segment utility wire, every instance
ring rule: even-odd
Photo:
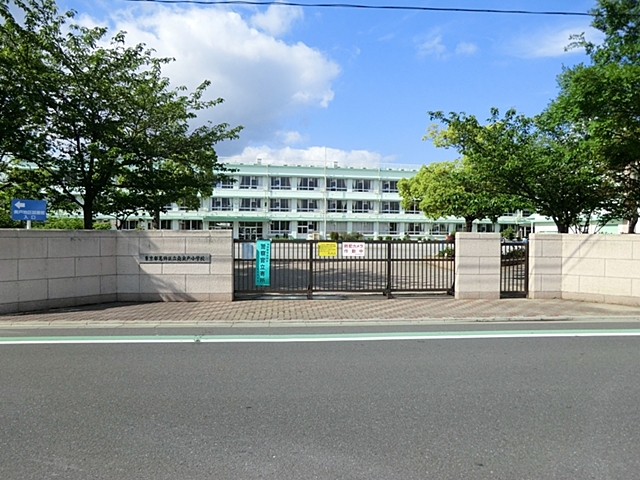
[[[586,12],[550,11],[503,10],[497,9],[484,9],[441,7],[405,6],[332,3],[304,3],[284,1],[263,1],[241,0],[129,0],[125,0],[131,2],[144,2],[170,4],[225,5],[277,6],[313,7],[316,8],[345,8],[360,9],[383,10],[402,10],[425,11],[448,12],[484,13],[536,15],[590,16],[594,16],[590,13]]]

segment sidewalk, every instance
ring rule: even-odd
[[[588,321],[601,320],[640,321],[640,308],[636,307],[558,300],[503,299],[499,300],[455,300],[450,297],[402,297],[388,300],[380,296],[305,300],[301,299],[247,300],[232,302],[177,302],[129,304],[117,303],[53,310],[43,312],[0,315],[0,328],[23,327],[63,327],[87,325],[108,327],[201,325],[205,326],[296,326],[300,325],[407,324],[454,322],[525,321]]]

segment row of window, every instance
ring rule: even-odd
[[[239,211],[262,211],[263,207],[268,207],[269,211],[274,212],[288,212],[292,211],[303,212],[315,212],[319,210],[319,204],[318,200],[310,199],[299,199],[295,200],[285,199],[270,199],[268,202],[262,199],[254,198],[241,198],[239,206]],[[371,201],[367,201],[327,200],[327,212],[334,213],[373,213],[376,211],[374,207],[375,202]],[[215,211],[233,211],[233,201],[229,198],[212,198],[211,203],[211,209]],[[401,212],[400,207],[400,202],[394,201],[382,201],[380,205],[379,213],[384,214],[397,214]],[[405,211],[405,213],[414,214],[422,213],[415,204],[411,209]]]
[[[417,223],[406,223],[404,226],[404,234],[411,235],[445,235],[449,233],[449,225],[437,223],[432,225]],[[239,239],[251,239],[264,237],[264,227],[262,222],[239,222]],[[271,236],[288,236],[292,234],[291,222],[287,221],[272,221],[268,223],[268,234]],[[400,228],[401,224],[392,222],[382,222],[378,224],[378,230],[377,234],[381,236],[399,235],[401,231]],[[351,222],[351,231],[360,233],[364,235],[375,235],[375,226],[374,222]],[[298,234],[303,235],[313,233],[318,231],[318,222],[297,222],[296,230]],[[347,233],[348,224],[345,222],[327,222],[327,232]],[[464,225],[455,225],[456,230],[464,229]]]
[[[423,223],[406,223],[404,227],[404,233],[409,235],[446,234],[450,231],[448,224],[442,223],[427,224]],[[292,234],[291,221],[270,221],[269,226],[269,233],[273,236],[283,236]],[[240,238],[250,238],[243,236],[242,232],[248,229],[259,237],[263,235],[263,222],[239,222]],[[318,221],[296,221],[296,233],[303,235],[318,232]],[[398,235],[400,231],[400,224],[395,222],[379,222],[378,227],[378,235]],[[359,232],[365,235],[374,235],[374,222],[351,222],[351,231]],[[178,220],[177,225],[179,230],[203,230],[203,220]],[[347,233],[348,222],[327,222],[327,232]],[[208,229],[213,230],[230,230],[234,228],[232,222],[208,222]],[[137,219],[123,222],[122,230],[134,230],[143,227]],[[172,220],[161,220],[160,229],[165,230],[171,230],[173,226]],[[478,225],[478,232],[490,232],[494,230],[491,224]],[[453,229],[460,231],[464,229],[464,225],[456,224]],[[150,221],[146,229],[151,229]]]
[[[270,177],[269,185],[271,190],[292,190],[292,186],[296,185],[297,190],[315,190],[319,188],[321,183],[319,178],[311,177],[305,177],[297,178],[297,183],[295,182],[296,178],[288,177]],[[347,191],[349,186],[353,192],[374,192],[374,181],[366,179],[344,179],[328,178],[326,184],[327,191]],[[262,181],[267,179],[256,176],[240,176],[237,182],[231,179],[216,183],[216,188],[225,189],[233,189],[237,183],[239,189],[258,189],[263,187]],[[398,193],[397,180],[380,180],[380,188],[383,193]]]

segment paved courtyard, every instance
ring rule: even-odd
[[[431,296],[399,297],[388,300],[380,295],[318,298],[313,300],[291,298],[281,299],[242,300],[233,302],[213,302],[117,303],[52,310],[45,312],[0,315],[0,327],[21,326],[41,326],[98,325],[113,326],[175,324],[254,325],[319,325],[325,323],[341,324],[392,323],[413,324],[448,321],[499,321],[615,319],[619,320],[640,321],[640,307],[591,303],[552,299],[548,300],[513,299],[489,300],[456,300],[447,296]]]

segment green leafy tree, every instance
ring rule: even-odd
[[[582,35],[576,36],[571,47],[583,47],[591,58],[591,65],[582,64],[564,71],[559,77],[560,92],[552,107],[561,110],[565,118],[577,125],[581,125],[591,142],[593,150],[605,158],[622,192],[616,204],[612,206],[607,217],[628,218],[630,225],[629,231],[633,232],[639,218],[640,196],[640,4],[635,0],[599,0],[596,7],[591,12],[594,16],[592,26],[602,31],[605,37],[601,44],[588,43]]]
[[[224,172],[228,171],[219,161],[213,145],[223,140],[237,138],[241,127],[230,129],[228,124],[213,125],[209,123],[191,130],[190,122],[197,118],[197,112],[219,105],[224,100],[203,101],[202,96],[210,82],[204,82],[190,95],[181,95],[178,90],[170,90],[168,79],[161,76],[160,65],[155,65],[134,97],[134,101],[139,102],[136,108],[141,114],[133,127],[126,147],[134,161],[123,170],[119,182],[120,191],[126,192],[126,196],[120,195],[121,202],[128,199],[130,209],[139,209],[152,213],[156,227],[159,223],[160,213],[164,211],[166,205],[175,202],[192,209],[199,209],[201,196],[211,196],[213,185],[226,177]]]
[[[416,203],[428,218],[435,218],[452,216],[465,218],[466,231],[471,231],[473,220],[489,218],[495,222],[498,217],[513,207],[513,197],[496,193],[488,182],[477,174],[470,164],[458,161],[434,163],[422,167],[416,175],[409,179],[402,179],[398,185],[404,208],[409,208]],[[435,139],[436,143],[447,142],[440,131],[440,139]]]
[[[0,86],[6,94],[3,102],[18,112],[18,128],[2,124],[2,150],[18,162],[22,170],[35,171],[44,181],[40,184],[42,195],[53,198],[62,197],[83,212],[84,228],[92,229],[94,215],[99,212],[107,214],[116,201],[112,198],[117,190],[125,190],[135,207],[158,211],[144,201],[162,191],[169,192],[167,197],[175,198],[178,193],[203,192],[205,183],[211,188],[214,171],[222,169],[213,150],[215,142],[228,138],[235,138],[239,129],[229,130],[227,124],[189,128],[196,112],[220,103],[200,101],[205,84],[190,96],[178,95],[160,75],[161,67],[170,60],[156,57],[142,45],[127,48],[122,32],[114,36],[109,47],[101,47],[107,32],[105,28],[88,28],[66,24],[74,13],[59,14],[53,0],[27,0],[14,2],[24,11],[24,22],[17,22],[8,10],[6,0],[0,0],[0,37],[2,50]],[[168,180],[164,172],[172,172],[174,177]],[[19,85],[25,88],[12,89],[10,85]],[[163,170],[161,176],[150,173]]]
[[[561,123],[551,114],[530,118],[510,110],[501,118],[497,109],[493,109],[486,125],[482,125],[474,116],[461,113],[430,112],[431,117],[443,123],[447,130],[438,146],[455,148],[473,168],[477,175],[499,194],[518,197],[522,203],[531,207],[541,214],[552,218],[560,233],[567,233],[571,227],[586,229],[593,213],[606,209],[616,193],[607,169],[598,156],[591,151],[590,144],[581,133],[574,130],[573,125]]]

